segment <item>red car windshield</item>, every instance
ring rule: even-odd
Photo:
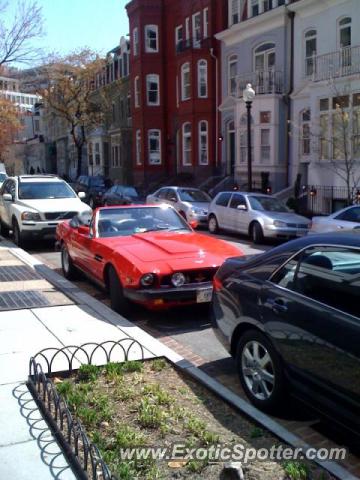
[[[187,224],[173,209],[166,207],[142,207],[138,208],[116,208],[102,209],[99,211],[98,226],[98,233],[100,238],[109,237],[126,236],[136,234],[140,234],[152,231],[169,231],[186,230],[191,231]]]

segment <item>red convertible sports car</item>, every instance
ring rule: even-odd
[[[61,222],[57,228],[57,243],[61,250],[62,267],[65,277],[71,279],[78,269],[109,291],[112,309],[125,314],[131,300],[152,309],[162,309],[180,305],[210,302],[212,295],[212,279],[219,266],[228,258],[242,255],[241,251],[225,242],[203,234],[195,233],[189,224],[169,205],[144,206],[129,206],[107,207],[96,209],[92,217],[81,214],[68,221]]]

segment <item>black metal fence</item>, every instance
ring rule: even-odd
[[[27,385],[44,417],[52,430],[55,438],[59,442],[64,454],[78,478],[96,480],[117,480],[103,460],[99,450],[89,439],[80,421],[72,415],[65,399],[58,393],[51,377],[62,374],[67,376],[82,365],[102,365],[112,361],[121,362],[128,361],[132,355],[138,360],[144,360],[144,348],[139,342],[131,338],[125,338],[118,341],[108,341],[100,343],[87,343],[80,346],[67,346],[60,349],[54,348],[48,348],[41,351],[29,360],[29,375]],[[61,371],[56,371],[57,365],[61,365]],[[65,359],[66,369],[63,368]]]
[[[328,215],[345,207],[360,202],[360,193],[359,189],[353,188],[350,192],[350,200],[347,187],[342,187],[310,185],[306,185],[301,187],[297,201],[297,209],[299,213],[306,215]]]

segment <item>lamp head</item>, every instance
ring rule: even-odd
[[[243,91],[243,100],[246,102],[252,102],[255,96],[255,92],[250,83],[248,83]]]

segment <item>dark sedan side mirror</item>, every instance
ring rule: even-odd
[[[86,226],[82,226],[84,225],[78,227],[78,233],[85,236],[89,236],[90,234],[90,227]]]

